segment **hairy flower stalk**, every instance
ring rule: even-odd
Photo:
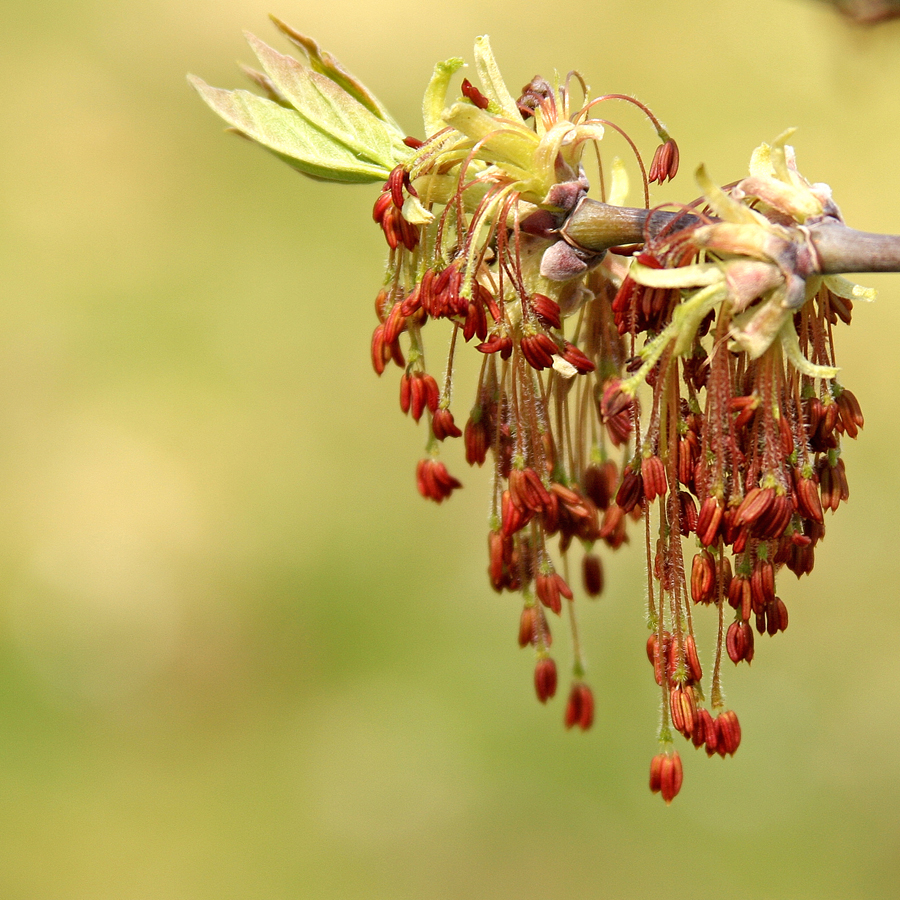
[[[458,439],[469,464],[491,468],[491,509],[487,531],[489,582],[495,590],[519,596],[518,643],[534,651],[534,691],[546,703],[557,691],[554,633],[564,617],[571,639],[571,675],[564,724],[589,729],[595,713],[575,617],[577,593],[596,598],[604,588],[600,548],[617,549],[637,520],[647,562],[647,653],[660,694],[659,750],[651,764],[650,787],[670,803],[682,784],[682,762],[674,746],[676,732],[711,755],[733,755],[742,738],[738,717],[724,702],[723,661],[751,663],[757,636],[786,630],[789,611],[776,586],[778,572],[810,573],[825,530],[825,516],[850,496],[840,448],[844,437],[855,438],[864,421],[858,402],[837,380],[834,331],[850,321],[854,302],[874,293],[844,280],[840,272],[900,269],[900,239],[846,229],[826,185],[808,183],[798,172],[786,134],[754,151],[749,176],[724,190],[699,171],[700,199],[650,211],[648,182],[664,183],[678,172],[678,147],[649,109],[620,94],[592,98],[577,72],[555,85],[537,76],[515,97],[502,80],[486,37],[475,41],[477,87],[466,78],[455,92],[449,86],[462,60],[439,63],[424,96],[422,132],[407,136],[366,88],[312,41],[276,20],[278,27],[305,54],[299,62],[249,36],[264,72],[247,71],[264,95],[222,91],[192,79],[204,99],[237,130],[313,177],[384,184],[372,211],[389,247],[385,278],[376,298],[371,357],[377,375],[398,367],[400,410],[428,428],[416,479],[421,495],[440,504],[462,486],[443,461],[444,445]],[[604,114],[623,100],[637,105],[660,141],[647,168],[633,140]],[[622,164],[600,152],[610,129],[625,138],[641,173],[645,209],[623,207],[627,185]],[[710,607],[719,629],[704,668],[693,625],[701,607]],[[455,372],[462,356],[478,361],[475,396],[455,397]]]

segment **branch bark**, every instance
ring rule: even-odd
[[[675,229],[699,223],[699,217],[688,213],[613,206],[585,197],[568,217],[559,230],[566,241],[591,254],[599,254],[615,246],[643,243],[648,235],[653,237],[676,220]],[[810,225],[807,229],[820,261],[820,271],[823,275],[874,272],[900,272],[900,236],[865,232],[850,228],[834,219],[826,219]]]

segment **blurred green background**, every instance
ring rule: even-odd
[[[814,1],[569,3],[559,7],[457,0],[438,13],[410,0],[333,0],[326,4],[248,1],[15,3],[2,5],[0,194],[0,896],[14,900],[196,900],[235,898],[650,898],[865,898],[895,896],[900,875],[900,679],[897,598],[900,276],[866,277],[882,294],[837,336],[844,383],[859,395],[868,421],[860,440],[845,451],[853,499],[833,520],[811,579],[781,578],[792,621],[787,634],[760,642],[753,668],[728,669],[726,688],[745,730],[736,758],[708,760],[685,745],[685,788],[668,810],[645,786],[655,745],[657,692],[644,655],[642,563],[635,549],[609,561],[606,596],[581,612],[597,705],[596,727],[587,735],[562,730],[563,695],[544,709],[533,698],[530,655],[516,648],[517,600],[491,593],[485,580],[485,473],[465,471],[457,447],[448,462],[468,487],[440,509],[418,498],[412,473],[425,436],[397,410],[397,373],[375,378],[367,355],[385,247],[369,215],[376,188],[317,185],[223,130],[184,80],[188,70],[221,87],[243,86],[234,59],[251,62],[242,27],[285,49],[265,16],[270,11],[315,37],[366,81],[414,134],[422,91],[436,59],[471,54],[473,36],[488,32],[510,86],[578,67],[597,91],[633,93],[654,108],[681,144],[683,174],[654,199],[691,199],[699,161],[722,183],[742,177],[752,148],[793,125],[801,171],[831,185],[850,225],[900,233],[900,22],[862,31]],[[651,153],[649,129],[635,131]]]

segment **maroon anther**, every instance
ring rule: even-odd
[[[707,709],[700,709],[698,712],[698,719],[703,723],[699,726],[702,729],[705,748],[708,758],[717,753],[718,739],[718,731],[715,721]],[[699,745],[695,741],[695,747]]]
[[[767,630],[770,636],[786,630],[789,620],[787,607],[780,598],[776,597],[774,601],[770,603],[766,610]]]
[[[754,633],[747,621],[736,621],[731,623],[726,634],[726,650],[729,657],[735,664],[744,661],[751,662],[754,655]]]
[[[542,637],[545,645],[549,647],[552,643],[552,637],[543,612],[540,606],[525,606],[522,611],[520,618],[518,640],[519,646],[523,648],[529,645],[537,645]]]
[[[820,524],[824,523],[824,516],[817,483],[814,477],[804,477],[801,470],[795,466],[792,470],[793,494],[793,501],[797,512],[803,517]]]
[[[476,346],[475,349],[483,353],[493,353],[498,352],[503,360],[509,359],[512,352],[513,346],[511,338],[505,334],[495,334],[486,341]]]
[[[489,560],[488,573],[492,587],[498,592],[502,591],[505,584],[506,556],[506,546],[507,539],[498,531],[490,531],[488,536],[489,552]]]
[[[696,529],[697,537],[704,546],[711,546],[717,539],[722,522],[724,510],[720,502],[714,497],[709,497],[701,504]]]
[[[656,148],[648,174],[648,182],[661,184],[667,180],[674,178],[678,171],[680,156],[677,142],[670,138]]]
[[[463,79],[461,86],[461,90],[463,94],[473,105],[482,110],[488,109],[490,102],[488,98],[476,87],[467,79]]]
[[[670,710],[673,727],[686,737],[690,737],[693,730],[696,707],[693,689],[689,686],[675,686],[670,691]]]
[[[583,583],[586,594],[591,597],[599,596],[602,593],[604,585],[604,576],[602,562],[598,555],[589,553],[584,555],[582,563],[583,573]]]
[[[393,304],[384,322],[384,330],[383,335],[385,343],[390,344],[396,340],[406,327],[406,318],[402,311],[402,303],[398,302]]]
[[[864,426],[864,417],[859,403],[855,395],[849,390],[842,388],[836,399],[839,410],[839,419],[838,428],[842,430],[851,438],[855,439],[859,432]]]
[[[714,558],[708,550],[704,550],[694,555],[692,562],[690,583],[692,600],[699,604],[710,604],[716,599],[716,566]]]
[[[400,390],[400,403],[403,413],[410,413],[415,421],[419,421],[426,407],[433,413],[437,410],[440,400],[440,393],[435,379],[426,373],[420,372],[415,372],[411,374],[406,373],[401,377]]]
[[[472,338],[477,336],[482,342],[487,338],[488,328],[487,319],[484,306],[483,304],[472,299],[468,304],[463,330],[464,341],[469,342]]]
[[[557,672],[555,664],[552,658],[548,657],[542,657],[536,664],[534,675],[534,681],[537,696],[541,703],[546,703],[546,701],[554,696],[557,688]]]
[[[553,355],[559,352],[556,344],[547,334],[541,332],[524,336],[520,342],[521,353],[532,368],[540,371],[553,365]]]
[[[582,682],[576,682],[572,686],[567,703],[565,715],[565,728],[570,729],[575,725],[584,730],[588,730],[593,723],[594,711],[594,699],[591,689]]]
[[[599,537],[604,540],[610,548],[617,549],[627,540],[625,512],[618,504],[611,504],[604,512],[599,531]]]
[[[767,512],[775,498],[775,492],[773,488],[755,487],[749,490],[738,507],[735,515],[734,524],[739,527],[745,525],[751,525]]]
[[[708,710],[704,708],[698,708],[695,718],[694,727],[691,738],[693,744],[695,748],[706,745],[708,754],[714,753],[717,742],[717,733],[714,720]],[[712,740],[712,750],[708,749]]]
[[[616,503],[626,513],[630,512],[644,497],[644,486],[641,471],[635,471],[631,466],[627,466],[624,471],[621,484],[616,495]]]
[[[389,347],[385,344],[383,335],[384,325],[378,325],[373,332],[371,346],[371,356],[373,367],[377,375],[383,374],[386,364],[391,360],[391,352]]]
[[[510,491],[504,491],[501,499],[502,531],[503,535],[508,537],[520,530],[533,519],[534,513],[530,510],[517,507],[512,501],[510,497]]]
[[[614,460],[606,460],[601,463],[591,463],[586,466],[582,479],[583,488],[586,495],[596,505],[599,510],[606,510],[614,496],[618,482],[618,470]]]
[[[696,504],[692,496],[685,491],[680,491],[678,496],[680,509],[680,532],[684,537],[696,531],[698,522],[698,512]]]
[[[444,441],[447,437],[456,438],[462,436],[462,432],[455,423],[453,416],[449,409],[443,408],[439,408],[433,413],[432,422],[432,429],[435,436],[438,440]]]
[[[741,739],[741,729],[736,713],[730,710],[726,710],[719,714],[715,721],[717,731],[718,745],[716,749],[720,756],[724,757],[726,754],[733,755],[739,747]]]
[[[516,507],[536,513],[540,513],[551,506],[551,497],[537,473],[532,467],[527,466],[521,469],[514,468],[510,471],[508,480],[510,497]]]
[[[617,379],[610,379],[605,383],[599,406],[599,410],[601,421],[606,427],[612,443],[617,447],[627,442],[630,437],[632,429],[632,418],[633,398],[621,389],[621,382]]]
[[[753,567],[750,580],[752,611],[758,614],[768,606],[775,598],[775,575],[773,563],[766,559],[757,559]]]
[[[577,347],[568,341],[564,341],[563,349],[560,355],[566,361],[576,369],[579,374],[587,374],[595,370],[595,364]]]
[[[431,499],[438,503],[449,497],[455,489],[462,487],[461,483],[449,474],[444,464],[438,460],[431,458],[418,462],[416,473],[418,489],[421,495],[427,499]]]
[[[535,577],[535,591],[542,604],[558,615],[561,611],[561,595],[569,600],[573,599],[573,592],[559,573],[543,574],[538,573]]]
[[[688,635],[684,641],[684,658],[688,673],[691,683],[699,683],[702,679],[702,668],[700,664],[695,640],[692,635]]]
[[[484,411],[479,408],[473,410],[466,424],[464,440],[466,452],[466,460],[469,465],[483,465],[491,442],[487,419]]]
[[[653,793],[660,793],[667,805],[671,803],[675,796],[679,793],[683,780],[683,771],[680,757],[675,750],[668,753],[656,755],[651,761],[650,778],[650,788]]]
[[[532,308],[539,322],[546,327],[561,328],[561,312],[559,304],[554,301],[545,295],[536,293],[531,296],[530,300]]]
[[[641,461],[641,473],[643,484],[643,491],[646,499],[649,503],[667,492],[668,486],[664,465],[658,455],[644,456]]]

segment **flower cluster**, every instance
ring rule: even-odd
[[[650,787],[669,803],[680,790],[683,766],[674,745],[675,731],[711,755],[733,755],[742,738],[738,716],[724,704],[722,660],[751,663],[757,634],[774,635],[788,626],[788,608],[775,586],[779,570],[808,575],[825,530],[825,513],[849,498],[840,441],[857,435],[864,422],[856,397],[837,383],[833,331],[850,320],[853,302],[872,293],[824,271],[810,233],[815,226],[841,220],[828,188],[800,177],[786,135],[754,152],[749,176],[725,191],[698,171],[702,197],[688,206],[649,211],[649,182],[664,183],[678,172],[678,147],[651,112],[631,98],[609,94],[592,99],[577,72],[556,86],[537,76],[515,98],[503,83],[486,37],[475,42],[475,68],[481,88],[464,79],[454,100],[449,85],[462,60],[439,63],[425,95],[422,137],[405,136],[366,89],[310,40],[276,23],[306,54],[305,65],[251,40],[266,72],[250,74],[269,99],[220,91],[195,81],[207,101],[236,128],[311,174],[346,181],[384,179],[372,213],[390,248],[385,278],[377,297],[370,358],[377,374],[398,367],[400,411],[427,426],[426,451],[415,472],[420,495],[440,504],[462,486],[441,458],[445,442],[461,439],[467,463],[492,469],[491,508],[487,529],[488,578],[494,590],[519,596],[518,643],[535,654],[534,687],[542,704],[555,695],[558,681],[550,623],[566,609],[573,656],[564,725],[589,729],[595,712],[575,618],[575,591],[596,598],[605,585],[599,547],[619,548],[636,523],[647,561],[647,653],[661,698],[660,747],[651,764]],[[643,113],[660,141],[648,168],[629,135],[599,112],[615,101],[634,103]],[[609,129],[624,137],[640,169],[645,210],[624,209],[627,178],[618,159],[607,163],[599,147]],[[467,344],[479,366],[477,388],[460,411],[453,391],[458,358]],[[700,607],[711,607],[719,624],[706,679],[693,628]],[[305,82],[345,110],[338,124],[296,87]],[[285,128],[311,127],[318,143],[285,144]],[[336,146],[324,156],[322,134],[332,135]],[[283,117],[297,108],[304,124]]]

